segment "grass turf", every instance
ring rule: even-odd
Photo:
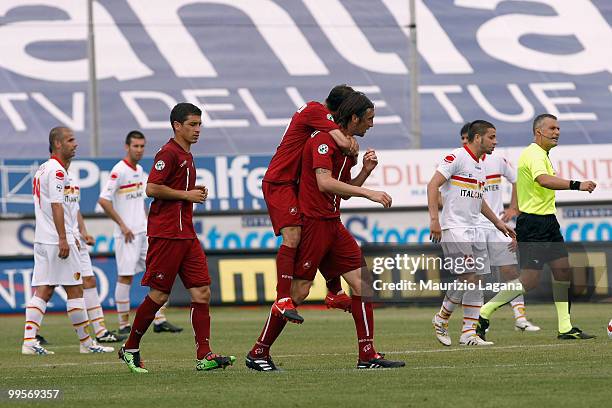
[[[45,316],[41,333],[52,343],[47,347],[57,353],[51,356],[24,356],[20,354],[23,316],[2,317],[0,343],[0,389],[62,389],[63,399],[58,402],[28,402],[27,406],[75,406],[104,407],[118,404],[131,407],[150,406],[261,406],[266,407],[333,406],[471,407],[475,406],[514,407],[525,404],[541,407],[580,406],[584,407],[607,406],[612,375],[612,341],[607,338],[605,328],[611,315],[611,305],[579,304],[573,308],[572,321],[585,331],[598,335],[597,339],[585,341],[560,341],[556,339],[556,319],[553,305],[528,305],[528,316],[544,330],[536,333],[515,332],[509,307],[502,309],[493,317],[488,339],[495,342],[495,346],[484,348],[465,348],[457,345],[461,313],[457,312],[451,322],[452,347],[442,347],[434,338],[431,322],[435,308],[383,308],[375,310],[377,350],[387,352],[387,358],[406,360],[407,367],[393,370],[355,370],[357,358],[354,325],[350,315],[334,310],[301,310],[306,322],[301,326],[289,324],[271,351],[275,362],[285,370],[279,373],[261,373],[248,370],[244,365],[244,356],[258,336],[269,309],[212,308],[212,342],[214,352],[237,355],[237,364],[225,370],[195,372],[194,344],[187,309],[169,309],[167,314],[172,322],[186,328],[181,334],[154,333],[151,328],[141,343],[141,353],[150,374],[141,375],[131,374],[116,355],[80,355],[77,340],[65,313]],[[108,313],[106,322],[114,328],[116,315]],[[0,405],[9,404],[5,398]]]

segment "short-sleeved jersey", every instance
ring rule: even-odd
[[[63,203],[63,208],[66,237],[69,244],[75,244],[74,232],[76,227],[78,207],[80,196],[79,187],[74,184],[71,177],[58,157],[53,156],[40,166],[33,179],[33,194],[35,210],[35,233],[34,242],[45,244],[59,244],[59,236],[53,220],[51,203]]]
[[[143,168],[138,164],[134,167],[124,159],[116,164],[112,169],[108,180],[99,197],[112,202],[113,207],[128,228],[135,234],[146,232],[147,224],[144,202],[145,198],[145,182]],[[115,224],[114,231],[114,236],[118,237],[122,235],[119,225]]]
[[[509,183],[516,183],[517,174],[514,168],[506,159],[496,154],[484,155],[481,161],[484,166],[486,177],[486,184],[484,188],[484,199],[495,214],[499,216],[504,212],[504,206],[501,185],[503,176]],[[480,214],[480,225],[487,228],[496,228],[484,215]]]
[[[315,131],[312,136],[305,144],[302,156],[302,163],[298,197],[300,210],[304,216],[323,219],[338,218],[340,214],[340,203],[341,197],[337,195],[321,192],[318,187],[315,169],[320,168],[330,170],[333,178],[348,183],[351,179],[351,168],[357,163],[355,158],[344,155],[334,140],[328,133]]]
[[[440,223],[442,229],[465,227],[474,227],[478,225],[482,204],[484,187],[486,182],[484,164],[465,146],[457,149],[444,157],[437,169],[447,180],[440,189],[444,203]]]
[[[333,118],[326,106],[318,102],[312,101],[299,108],[292,118],[286,129],[280,144],[269,165],[263,179],[264,181],[274,183],[281,183],[298,182],[300,171],[300,164],[304,145],[312,133],[316,130],[323,132],[328,132],[339,127],[333,122]]]
[[[192,190],[195,186],[196,172],[192,154],[185,151],[172,137],[156,154],[147,182],[154,184],[164,185],[176,190]],[[192,202],[181,200],[163,200],[155,198],[150,207],[147,226],[147,236],[171,239],[192,239],[197,237],[192,223],[193,206]]]
[[[540,215],[556,214],[555,197],[555,191],[541,186],[535,179],[539,176],[545,174],[552,175],[556,174],[549,157],[548,153],[537,144],[533,143],[524,149],[519,158],[517,184],[517,194],[519,210],[525,213]]]

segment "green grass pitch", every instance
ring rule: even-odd
[[[274,361],[285,370],[278,373],[261,373],[248,370],[244,365],[244,356],[258,335],[268,312],[267,308],[212,308],[212,347],[215,352],[237,355],[237,364],[225,370],[197,373],[194,368],[194,347],[188,309],[172,308],[167,312],[171,321],[186,328],[181,334],[147,332],[141,345],[141,354],[150,373],[145,375],[132,374],[117,358],[116,353],[108,355],[79,355],[76,337],[64,313],[45,316],[41,333],[52,343],[47,347],[57,353],[52,356],[22,356],[20,352],[23,324],[23,316],[2,316],[0,343],[0,389],[60,388],[64,398],[60,401],[16,403],[0,400],[0,406],[147,407],[215,407],[219,406],[264,407],[344,407],[348,406],[449,407],[567,407],[609,407],[612,378],[612,341],[607,338],[605,327],[612,316],[612,305],[578,304],[573,307],[573,322],[584,330],[597,335],[597,339],[585,341],[556,341],[556,319],[553,305],[542,304],[527,306],[528,316],[544,330],[536,333],[515,332],[509,307],[502,309],[494,316],[489,337],[496,345],[488,348],[465,348],[457,345],[461,311],[456,312],[451,322],[453,346],[445,348],[435,341],[430,321],[435,309],[431,307],[381,308],[375,309],[376,347],[390,358],[406,360],[406,368],[390,370],[355,370],[357,358],[354,326],[351,316],[336,310],[301,310],[306,322],[302,325],[288,325],[272,350]],[[107,324],[116,328],[116,315],[107,313]]]

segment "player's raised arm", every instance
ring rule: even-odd
[[[439,242],[441,238],[441,228],[439,220],[440,196],[439,189],[447,180],[445,176],[438,171],[436,171],[427,186],[427,193],[428,207],[430,218],[430,239],[433,242]]]
[[[328,132],[343,152],[349,156],[357,156],[359,153],[359,145],[355,138],[356,137],[346,135],[338,129],[333,129]]]

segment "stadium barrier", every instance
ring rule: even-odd
[[[207,250],[209,270],[212,279],[211,292],[211,305],[253,305],[271,303],[275,296],[276,277],[274,248],[257,250]],[[608,242],[591,242],[587,243],[569,243],[570,261],[574,267],[573,292],[577,301],[597,301],[612,296],[610,285],[612,281],[612,244]],[[0,257],[0,313],[22,313],[32,291],[31,278],[33,263],[32,256]],[[423,245],[364,245],[362,250],[371,269],[375,258],[394,258],[397,254],[415,258],[432,257],[442,255],[439,245]],[[92,259],[98,282],[98,288],[103,307],[114,309],[113,293],[116,282],[116,266],[113,253],[94,255]],[[424,288],[417,290],[389,290],[376,292],[376,300],[382,303],[409,304],[431,303],[439,301],[443,294],[441,290]],[[413,281],[447,282],[452,279],[448,271],[437,268],[410,270],[391,268],[376,276],[386,282]],[[529,301],[544,301],[550,299],[550,273],[543,273],[539,288],[526,296]],[[191,303],[187,292],[178,278],[170,300],[174,306],[184,306]],[[312,302],[322,302],[326,293],[325,281],[318,273],[308,300]],[[49,310],[65,311],[65,293],[58,288],[49,306]],[[137,307],[146,293],[146,289],[136,284],[132,288],[131,297],[132,307]],[[136,280],[140,279],[141,275],[137,275]]]

